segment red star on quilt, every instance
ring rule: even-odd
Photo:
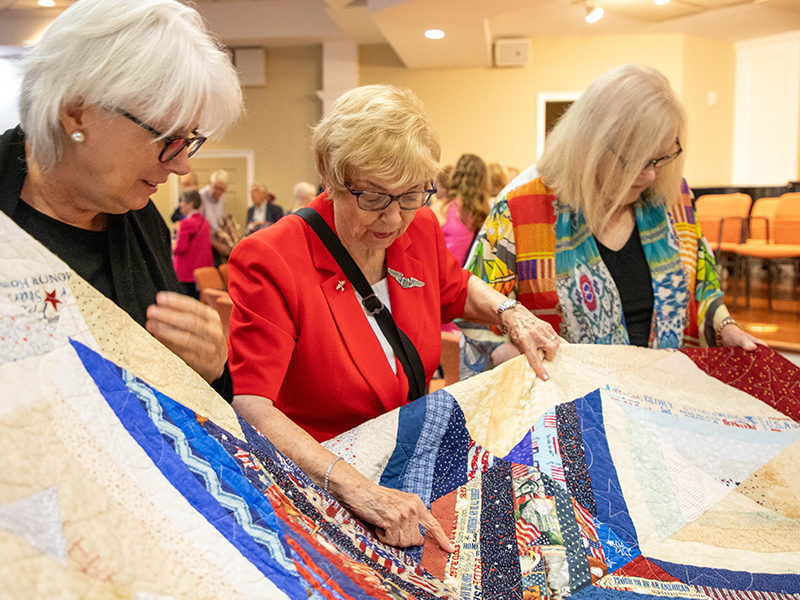
[[[53,292],[46,293],[45,303],[49,302],[51,303],[53,308],[57,310],[56,305],[62,302],[56,298],[56,290],[51,291]]]

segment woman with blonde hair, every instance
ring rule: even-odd
[[[479,246],[471,261],[470,270],[553,325],[567,341],[581,343],[630,344],[660,348],[673,348],[688,345],[733,345],[754,350],[756,339],[743,331],[731,317],[723,304],[712,253],[697,227],[689,188],[682,178],[686,120],[683,107],[665,76],[653,69],[625,64],[597,78],[556,124],[541,160],[515,179],[514,186],[499,197],[479,239]],[[487,362],[489,350],[497,363],[516,353],[508,346],[474,343],[466,354],[467,362],[479,371]]]
[[[490,211],[489,198],[489,185],[486,164],[479,156],[472,154],[463,154],[457,162],[447,194],[447,199],[443,208],[447,217],[442,227],[447,246],[462,266],[476,234],[479,231]]]
[[[539,376],[547,378],[538,355],[540,350],[551,360],[560,342],[551,327],[520,307],[509,310],[508,299],[465,271],[447,250],[436,217],[426,205],[434,193],[433,180],[439,170],[440,147],[437,135],[420,101],[410,92],[383,85],[358,87],[344,94],[314,130],[312,141],[316,162],[325,190],[310,205],[243,240],[232,252],[228,287],[234,303],[230,327],[231,368],[234,384],[234,408],[305,471],[357,515],[377,527],[378,538],[392,545],[407,546],[423,542],[418,526],[422,524],[440,547],[452,550],[447,536],[417,496],[378,486],[319,444],[422,395],[439,363],[441,348],[440,325],[457,317],[506,327]]]

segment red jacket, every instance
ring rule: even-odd
[[[409,383],[398,360],[395,376],[346,276],[323,244],[301,217],[289,215],[267,229],[254,233],[236,246],[229,260],[229,291],[234,303],[230,324],[229,359],[235,394],[255,394],[273,400],[276,407],[321,442],[406,403]],[[441,348],[441,324],[462,315],[466,299],[469,273],[461,268],[447,248],[435,215],[427,208],[421,208],[405,233],[387,249],[387,266],[425,283],[423,287],[402,288],[394,278],[388,277],[392,314],[399,327],[409,336],[421,356],[428,382],[439,364]],[[323,193],[310,204],[335,229],[332,204]]]
[[[211,236],[209,223],[199,212],[195,212],[180,221],[176,245],[173,255],[173,264],[179,281],[186,282],[194,282],[194,269],[202,267],[213,267],[214,265],[211,247]]]

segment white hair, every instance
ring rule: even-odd
[[[307,182],[301,181],[296,184],[293,188],[293,194],[296,199],[313,199],[316,195],[317,188],[312,184]]]
[[[52,169],[60,157],[66,135],[60,122],[59,110],[63,107],[90,106],[124,110],[167,135],[185,129],[199,119],[198,131],[204,136],[220,134],[235,121],[242,109],[242,91],[228,53],[209,33],[202,18],[194,9],[175,0],[77,0],[49,26],[41,40],[24,59],[25,70],[20,100],[21,125],[26,134],[32,155],[43,170]]]
[[[223,169],[219,169],[214,171],[210,174],[209,180],[210,182],[221,183],[227,185],[229,182],[229,175],[227,171]]]

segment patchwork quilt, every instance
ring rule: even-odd
[[[448,555],[431,543],[404,550],[386,546],[244,421],[190,369],[0,213],[0,598],[130,598],[138,600],[214,598],[326,598],[333,599],[642,597],[699,598],[800,598],[800,370],[767,349],[750,354],[730,349],[680,352],[568,345],[548,367],[552,380],[541,383],[521,359],[433,394],[331,440],[326,445],[376,482],[418,494],[451,536],[458,551]]]

